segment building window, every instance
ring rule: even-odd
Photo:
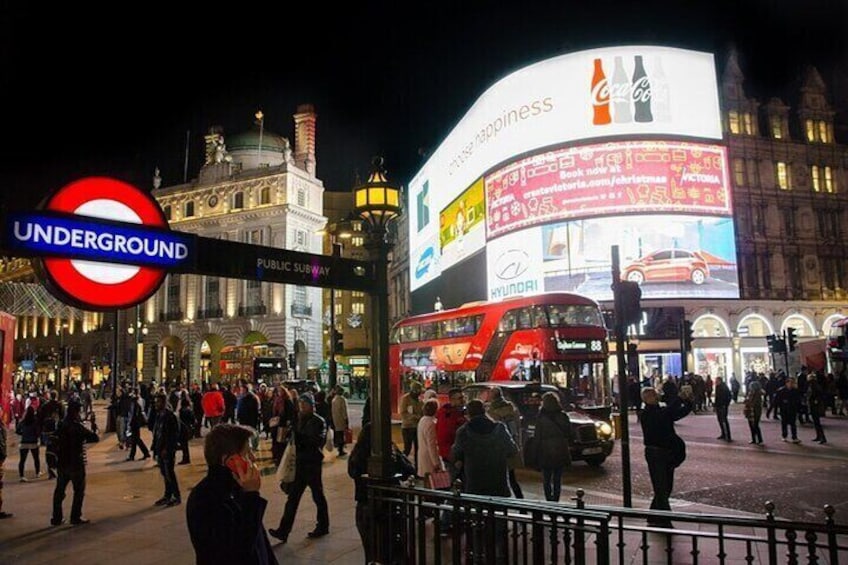
[[[823,257],[821,261],[823,267],[822,272],[824,283],[825,288],[832,289],[836,287],[835,280],[834,260],[830,257]]]
[[[260,204],[263,205],[270,204],[271,200],[270,193],[270,187],[263,187],[260,191]]]
[[[297,229],[295,231],[295,242],[296,246],[304,248],[308,247],[308,236],[306,231]]]
[[[796,290],[801,289],[801,280],[800,261],[798,256],[794,255],[790,255],[786,257],[787,261],[787,274],[791,289]]]
[[[824,171],[824,186],[825,192],[832,194],[836,192],[836,185],[835,180],[833,176],[831,166],[828,166],[823,167]]]
[[[747,112],[743,114],[743,119],[744,133],[747,135],[754,135],[753,118],[751,113]]]
[[[297,205],[303,207],[307,206],[306,205],[306,194],[305,189],[301,188],[297,190]]]
[[[194,201],[188,201],[185,205],[185,210],[184,217],[188,218],[192,217],[196,214],[195,213]]]
[[[354,314],[364,315],[365,310],[365,306],[363,302],[352,302],[351,305],[351,312]]]
[[[760,261],[762,277],[762,285],[764,289],[771,289],[770,262],[770,256],[768,253],[761,255],[761,261]]]
[[[753,227],[754,233],[761,235],[765,234],[765,220],[766,211],[765,204],[757,204],[752,207],[753,219]]]
[[[746,161],[747,169],[747,178],[748,186],[756,186],[759,184],[758,163],[755,159],[751,159]]]
[[[364,238],[360,236],[357,236],[350,239],[353,246],[358,247],[359,247],[363,246],[364,242]]]
[[[172,209],[171,205],[168,205],[164,207],[163,211],[165,218],[168,222],[172,220]]]
[[[784,222],[784,231],[786,236],[790,237],[794,237],[796,233],[795,209],[791,207],[787,207],[782,209],[783,216]]]
[[[206,277],[205,286],[205,297],[206,317],[210,317],[214,316],[216,311],[220,308],[220,279],[217,277]]]
[[[180,313],[180,275],[176,274],[172,274],[168,276],[167,297],[167,312],[173,314]]]
[[[343,296],[343,291],[339,290],[335,290],[334,292],[335,296],[335,300],[341,300]]]
[[[740,129],[739,113],[735,110],[730,110],[728,114],[729,129],[732,134],[739,134],[741,130]]]
[[[363,300],[365,296],[365,292],[359,291],[352,291],[351,294],[352,298]]]
[[[235,209],[244,209],[244,194],[241,190],[233,195],[232,208]]]
[[[736,186],[746,186],[745,173],[745,162],[741,159],[733,159],[733,163],[734,179]]]
[[[828,137],[828,130],[827,123],[822,120],[818,121],[818,126],[819,140],[823,143],[828,143],[831,141]]]
[[[262,303],[262,285],[261,281],[249,280],[246,283],[246,304],[250,309],[248,315],[259,313],[257,309]]]
[[[782,121],[780,116],[774,115],[769,118],[771,134],[774,139],[782,139],[783,137]]]
[[[341,317],[343,314],[343,306],[342,304],[337,302],[335,305],[335,309],[334,316],[337,317]]]
[[[307,303],[307,288],[304,286],[295,286],[293,294],[293,303],[299,305],[305,306]]]
[[[790,175],[790,167],[784,162],[778,162],[776,165],[777,183],[779,188],[783,190],[791,190]]]
[[[808,143],[809,142],[816,142],[816,131],[814,121],[808,118],[805,122],[805,130]]]
[[[830,229],[830,216],[827,211],[822,209],[817,209],[816,213],[819,235],[821,238],[825,239],[828,237]]]
[[[256,245],[262,245],[263,241],[263,230],[258,229],[256,230],[250,230],[243,233],[243,242]]]
[[[820,168],[816,165],[811,165],[811,172],[812,188],[814,192],[821,192],[821,172]]]

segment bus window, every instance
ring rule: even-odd
[[[516,310],[510,310],[504,314],[503,318],[500,320],[498,330],[499,332],[503,332],[514,331],[516,328]]]
[[[518,329],[529,329],[533,327],[532,321],[531,308],[523,308],[517,311],[517,325]]]
[[[401,341],[406,342],[412,342],[419,341],[419,325],[411,325],[409,326],[400,327]]]
[[[532,323],[533,327],[541,328],[549,326],[547,314],[543,305],[536,305],[532,307]]]
[[[390,333],[390,343],[395,344],[400,343],[400,337],[401,333],[400,328],[393,328]]]
[[[455,337],[458,333],[457,328],[458,319],[451,319],[440,322],[440,335],[445,338]]]
[[[420,340],[430,340],[438,338],[438,323],[427,323],[419,325],[420,331]]]

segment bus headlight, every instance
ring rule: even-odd
[[[609,423],[603,422],[595,422],[596,429],[599,437],[608,438],[612,436],[612,428]]]

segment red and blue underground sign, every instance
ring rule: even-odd
[[[30,256],[42,282],[52,294],[64,302],[88,310],[111,310],[131,307],[146,300],[155,293],[169,271],[241,279],[371,292],[374,287],[374,269],[372,263],[216,239],[171,230],[158,203],[150,194],[122,181],[103,177],[91,177],[70,183],[49,196],[36,211],[6,213],[0,232],[0,252],[15,256]]]
[[[7,248],[14,253],[37,256],[33,266],[51,292],[65,302],[90,309],[105,310],[128,307],[144,301],[158,289],[168,271],[186,271],[193,261],[195,236],[171,231],[158,203],[147,193],[129,184],[112,178],[92,177],[70,183],[47,198],[36,212],[11,213],[6,216],[4,239]]]

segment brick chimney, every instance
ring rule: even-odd
[[[306,170],[310,175],[314,176],[316,170],[315,147],[316,114],[314,108],[311,104],[302,104],[297,107],[297,113],[294,114],[295,128],[295,142],[294,159],[297,166]]]

